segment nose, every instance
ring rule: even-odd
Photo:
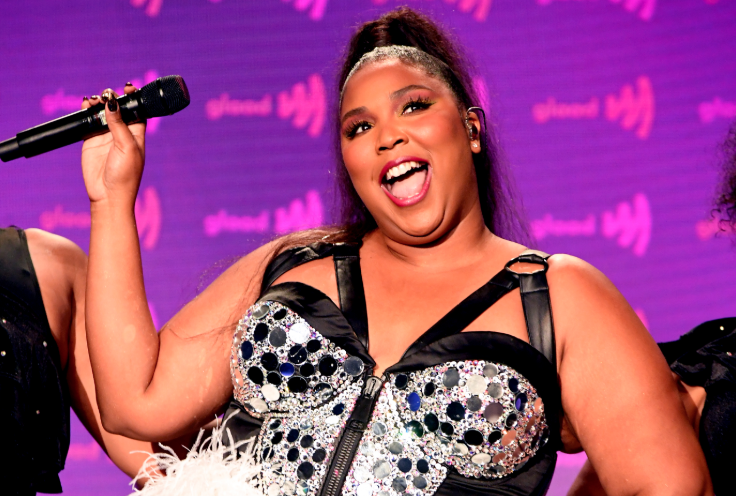
[[[391,150],[400,144],[408,142],[408,138],[404,132],[402,131],[400,127],[392,125],[384,125],[378,134],[377,145],[377,151],[380,152]]]

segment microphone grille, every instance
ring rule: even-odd
[[[182,77],[177,75],[173,75],[159,78],[141,88],[141,100],[146,112],[149,117],[158,117],[173,114],[187,107],[190,102],[190,98],[188,89]]]

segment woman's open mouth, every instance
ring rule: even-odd
[[[431,177],[431,168],[428,163],[420,160],[406,160],[389,168],[385,172],[381,182],[381,187],[394,202],[400,206],[406,206],[415,204],[425,196],[428,189]]]

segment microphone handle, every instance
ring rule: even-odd
[[[18,133],[15,138],[11,138],[0,143],[0,158],[4,163],[22,156],[27,158],[35,156],[105,133],[109,130],[105,115],[105,104],[101,103],[87,109],[78,111]],[[148,116],[140,98],[140,90],[117,99],[123,121],[130,124],[144,121]]]

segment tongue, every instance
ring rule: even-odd
[[[388,188],[390,193],[394,196],[401,199],[406,199],[414,196],[420,193],[426,179],[427,173],[426,167],[417,171],[407,174],[406,177],[399,180],[394,183]]]

